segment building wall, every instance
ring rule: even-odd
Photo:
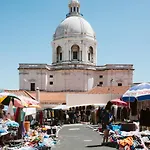
[[[35,83],[35,88],[38,87],[39,87],[40,90],[47,90],[47,76],[48,74],[46,70],[36,69],[22,69],[24,70],[20,70],[19,73],[20,83],[19,85],[20,89],[27,90],[31,90],[31,83]]]
[[[108,101],[112,100],[113,99],[119,98],[122,95],[116,94],[67,94],[66,99],[66,105],[69,106],[73,106],[88,105],[100,104],[103,105],[103,104],[106,105]]]
[[[133,71],[131,70],[107,70],[106,73],[107,74],[106,77],[107,77],[106,81],[106,85],[118,86],[119,83],[122,83],[122,86],[131,86],[133,82]]]
[[[37,69],[31,68],[33,69],[19,69],[20,87],[20,89],[29,90],[31,90],[30,85],[31,83],[35,83],[35,87],[39,87],[40,90],[49,91],[87,91],[98,85],[99,86],[116,86],[120,83],[124,86],[128,86],[132,85],[133,81],[133,70],[112,70],[114,69],[106,70],[78,70],[80,69],[58,70]],[[99,84],[102,83],[102,85]]]
[[[53,79],[50,79],[53,81],[53,85],[50,85],[49,83],[47,90],[50,91],[86,91],[92,89],[94,86],[94,71],[88,70],[62,70],[58,71],[54,71],[50,73],[53,74]]]

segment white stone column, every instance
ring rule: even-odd
[[[69,42],[67,41],[66,40],[65,47],[66,59],[68,62],[69,60],[69,44],[68,46]]]
[[[72,55],[71,46],[73,45],[69,45],[70,57],[70,62],[72,59]]]
[[[81,45],[82,49],[82,61],[85,62],[85,50],[84,43],[83,41]]]

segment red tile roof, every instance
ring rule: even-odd
[[[41,104],[59,104],[66,103],[66,95],[69,94],[73,94],[78,93],[79,94],[84,92],[50,92],[40,91],[40,100]],[[36,97],[36,92],[34,92],[28,91],[28,93],[32,95],[34,97]]]
[[[10,93],[14,94],[18,96],[25,96],[31,98],[35,99],[30,95],[28,94],[29,93],[23,90],[4,90],[4,92]]]
[[[121,95],[125,93],[129,88],[129,86],[117,86],[115,87],[96,87],[91,90],[87,92],[52,92],[40,91],[40,100],[41,104],[59,104],[66,103],[66,95],[69,94],[119,94]],[[13,93],[14,94],[18,96],[22,95],[25,96],[35,99],[36,99],[36,91],[32,91],[18,90],[5,90],[5,92]]]
[[[107,87],[100,87],[98,86],[96,87],[91,90],[85,93],[90,94],[120,94],[121,95],[125,93],[130,87],[128,86],[117,86],[109,87],[111,86]]]

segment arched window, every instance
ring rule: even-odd
[[[59,45],[57,48],[57,62],[62,61],[62,49]]]
[[[88,52],[88,61],[93,62],[93,47],[90,46]]]
[[[79,49],[80,49],[78,45],[74,45],[71,47],[72,59],[73,60],[79,60]]]

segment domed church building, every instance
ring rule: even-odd
[[[133,79],[133,64],[109,64],[97,66],[97,44],[96,35],[91,25],[85,20],[83,16],[80,12],[80,4],[78,0],[71,0],[69,4],[69,12],[66,17],[58,26],[53,36],[52,47],[52,64],[19,64],[19,84],[20,90],[24,90],[35,91],[37,87],[42,91],[65,92],[65,91],[76,92],[83,92],[88,91],[92,89],[97,86],[105,87],[112,86],[110,87],[117,86],[131,86]]]

